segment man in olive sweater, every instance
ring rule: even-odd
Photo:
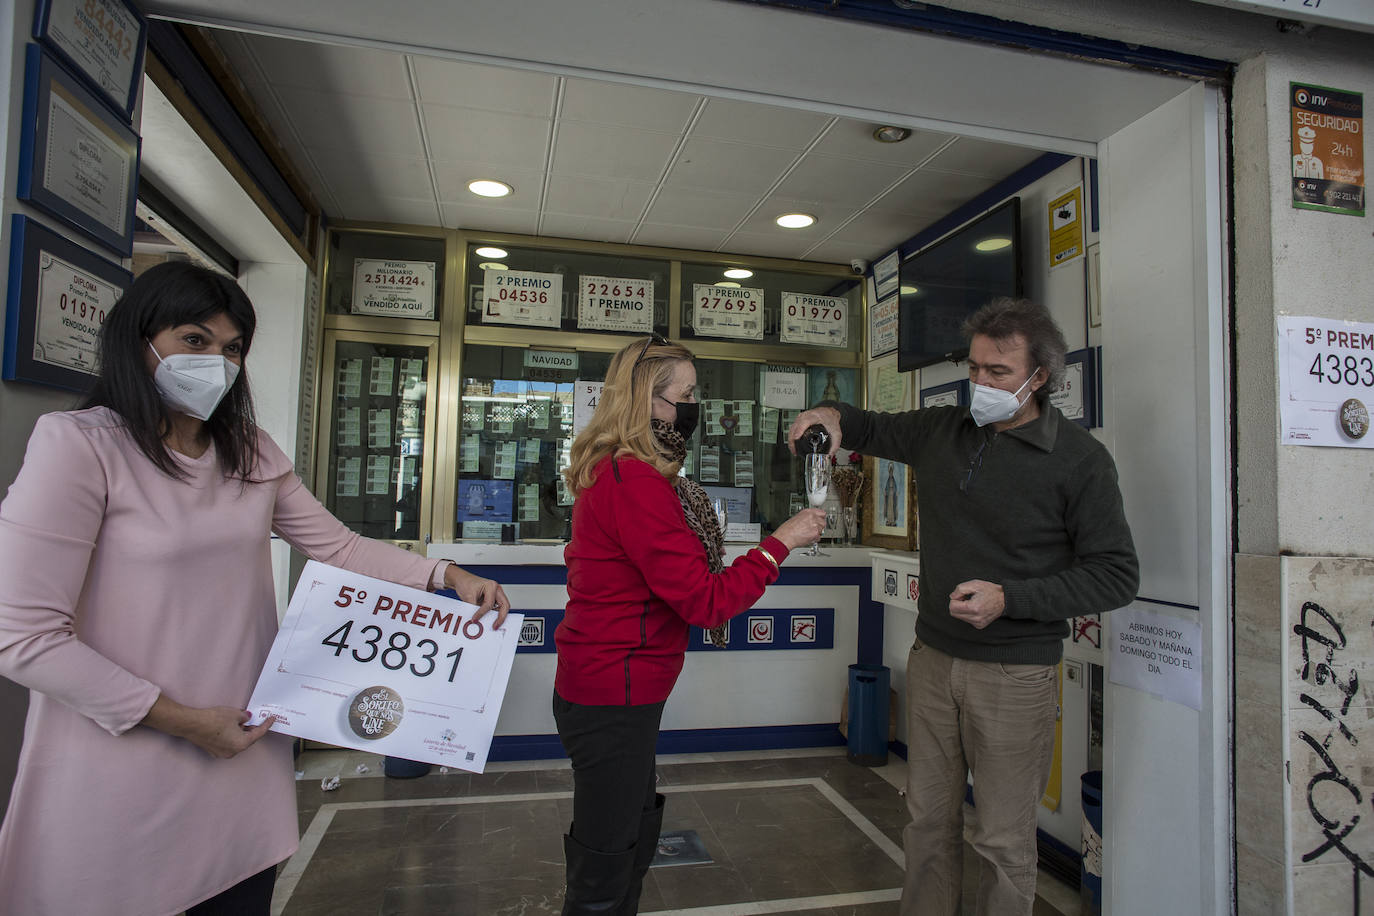
[[[908,748],[907,802],[912,821],[905,830],[906,878],[901,907],[902,916],[958,914],[962,887],[963,800],[970,771],[976,808],[969,839],[980,860],[976,913],[1000,916],[1032,913],[1036,874],[1036,808],[1048,779],[1058,699],[1055,671],[1072,616],[1111,610],[1131,602],[1138,586],[1138,562],[1124,513],[1114,462],[1104,446],[1048,403],[1048,394],[1062,383],[1066,345],[1063,335],[1044,307],[1026,300],[996,299],[965,323],[973,394],[971,407],[941,407],[884,415],[829,401],[803,412],[789,430],[790,442],[816,422],[827,427],[832,445],[910,464],[919,496],[921,583],[915,641],[907,666]]]

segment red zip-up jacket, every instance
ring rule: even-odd
[[[712,627],[751,607],[779,573],[757,549],[748,551],[720,574],[710,573],[701,541],[688,526],[676,490],[666,478],[647,463],[631,457],[607,458],[598,465],[593,484],[579,495],[573,509],[571,540],[565,549],[568,596],[565,617],[556,630],[557,663],[555,689],[565,700],[582,705],[643,705],[666,700],[683,665],[690,626]],[[789,551],[777,538],[768,537],[759,545],[781,563]]]

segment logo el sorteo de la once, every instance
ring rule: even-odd
[[[1351,397],[1343,403],[1338,412],[1338,417],[1341,429],[1347,437],[1356,440],[1360,439],[1368,432],[1370,425],[1369,411],[1361,401]]]
[[[371,686],[359,691],[349,702],[347,717],[349,727],[359,737],[368,740],[377,740],[393,733],[399,725],[404,715],[404,704],[399,694],[392,689],[384,686]]]

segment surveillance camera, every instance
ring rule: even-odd
[[[862,259],[852,259],[850,262],[851,269],[856,274],[863,274],[866,270],[869,263]]]

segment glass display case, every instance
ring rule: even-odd
[[[419,543],[429,531],[430,482],[429,471],[433,456],[433,423],[432,393],[435,389],[437,339],[404,335],[367,335],[329,330],[325,340],[326,388],[320,430],[329,444],[328,457],[317,470],[317,496],[348,527],[370,538]]]
[[[344,231],[330,231],[326,275],[324,308],[326,315],[437,320],[445,289],[445,241],[443,237],[429,238],[383,231]]]
[[[572,501],[562,480],[575,432],[575,392],[600,382],[615,351],[653,331],[695,351],[703,419],[688,448],[687,471],[730,504],[728,540],[756,540],[795,512],[801,477],[783,438],[795,412],[827,396],[860,403],[856,368],[861,364],[863,284],[846,266],[725,255],[415,227],[350,224],[331,227],[327,241],[315,477],[317,494],[344,523],[368,536],[413,546],[433,540],[561,539],[568,534]],[[740,303],[753,303],[755,326],[741,321]],[[725,279],[725,269],[753,271],[748,279]],[[695,300],[710,294],[709,309]]]
[[[516,535],[523,540],[566,537],[572,504],[559,471],[568,464],[573,432],[573,399],[578,377],[604,379],[611,352],[547,351],[513,347],[469,346],[464,353],[455,530],[463,538],[500,538],[502,524],[517,524]]]
[[[827,275],[771,267],[692,263],[681,266],[681,317],[678,330],[683,339],[724,338],[762,343],[831,348],[845,353],[859,350],[863,316],[863,281],[861,277]]]
[[[666,260],[598,250],[541,249],[520,245],[468,245],[466,260],[468,325],[540,327],[594,334],[668,334],[668,307],[672,264]],[[518,276],[519,283],[502,282]]]

